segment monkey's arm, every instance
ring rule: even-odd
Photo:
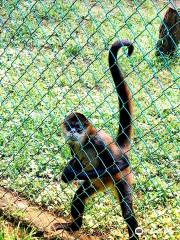
[[[81,172],[82,172],[82,165],[78,158],[75,156],[72,157],[74,158],[70,160],[64,169],[61,179],[66,183],[67,183],[75,179],[77,174]]]
[[[99,178],[112,175],[117,173],[123,170],[129,166],[129,164],[127,156],[123,155],[122,155],[120,159],[115,159],[113,155],[109,149],[105,145],[102,140],[98,139],[91,139],[91,141],[87,144],[89,144],[88,148],[95,148],[97,152],[97,156],[99,160],[99,166],[89,171],[85,171],[80,161],[75,157],[68,163],[63,172],[62,176],[62,180],[67,183],[75,179],[82,180],[86,180],[100,177]]]
[[[97,178],[101,178],[107,176],[111,176],[123,170],[129,166],[127,158],[128,157],[122,156],[121,161],[115,161],[112,166],[106,167],[102,167],[102,166],[95,168],[92,170],[88,171],[82,170],[81,172],[77,171],[75,171],[75,179],[82,180],[87,180]],[[122,161],[123,161],[128,163],[124,163],[122,167]]]
[[[121,171],[127,167],[129,166],[129,164],[127,158],[128,157],[122,156],[121,161],[117,161],[113,163],[113,165],[106,167],[99,166],[99,167],[89,171],[85,171],[82,167],[76,167],[81,163],[77,163],[77,162],[81,162],[77,159],[72,159],[65,168],[62,175],[62,180],[66,183],[76,179],[81,180],[87,180],[97,178],[101,178],[107,176],[111,176]],[[76,161],[76,165],[77,166],[71,164],[74,163],[75,160]],[[122,165],[122,160],[124,163],[123,167]],[[125,163],[126,161],[126,165]]]

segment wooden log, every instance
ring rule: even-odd
[[[58,222],[62,223],[67,222],[63,218],[56,216],[55,213],[52,213],[38,206],[34,205],[29,201],[20,197],[17,193],[11,191],[0,187],[0,215],[8,216],[8,219],[14,222],[21,222],[25,226],[33,228],[36,232],[38,236],[48,240],[53,239],[73,240],[77,239],[82,240],[99,240],[99,237],[95,236],[88,235],[82,232],[82,230],[77,232],[73,234],[69,234],[67,231],[63,230],[56,231],[56,232],[52,231],[52,227],[53,223]]]

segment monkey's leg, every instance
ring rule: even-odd
[[[121,206],[122,212],[123,217],[126,222],[128,227],[129,239],[131,240],[135,240],[139,239],[137,235],[136,233],[135,235],[135,231],[138,226],[138,224],[133,211],[132,200],[131,190],[130,187],[126,181],[122,179],[114,183],[117,191]]]
[[[73,222],[71,223],[63,223],[65,224],[55,223],[53,226],[53,230],[65,229],[65,230],[74,232],[75,231],[79,230],[82,224],[82,220],[84,211],[85,203],[88,198],[95,193],[97,189],[91,182],[87,181],[85,181],[76,192],[73,199],[71,207],[71,213],[73,220]]]

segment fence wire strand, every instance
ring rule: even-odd
[[[64,168],[71,157],[68,143],[64,138],[61,126],[66,116],[70,113],[78,111],[84,114],[99,131],[105,130],[115,142],[118,128],[118,100],[115,86],[108,67],[108,52],[112,43],[118,39],[128,39],[134,44],[134,51],[132,57],[127,57],[126,50],[122,49],[118,55],[118,61],[131,95],[133,106],[132,126],[133,130],[129,159],[135,182],[131,188],[135,212],[139,225],[143,230],[142,239],[179,239],[178,220],[179,198],[178,190],[179,112],[179,50],[177,33],[173,29],[180,33],[179,1],[156,1],[152,0],[134,1],[62,1],[58,0],[34,1],[11,0],[0,2],[0,104],[0,214],[0,236],[9,239],[3,223],[9,213],[2,207],[4,199],[12,192],[27,200],[28,204],[24,209],[17,208],[13,216],[25,217],[31,204],[41,210],[36,216],[32,217],[30,222],[42,222],[43,213],[48,210],[53,216],[43,229],[50,227],[60,216],[67,221],[71,221],[70,208],[73,197],[77,189],[83,182],[79,181],[68,184],[62,183],[61,176]],[[120,206],[111,190],[103,183],[105,191],[97,194],[90,199],[86,205],[82,229],[78,234],[62,235],[63,239],[80,239],[81,234],[87,237],[91,234],[99,239],[127,239],[126,226],[120,210]],[[172,6],[177,21],[168,26],[166,17]],[[12,204],[18,205],[18,198]],[[174,49],[168,55],[170,48]],[[175,33],[177,38],[172,38]],[[24,237],[21,231],[20,236]]]

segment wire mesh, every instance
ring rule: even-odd
[[[66,185],[61,180],[61,175],[64,168],[71,157],[69,147],[62,134],[61,124],[67,114],[76,111],[83,113],[93,124],[98,129],[103,129],[115,139],[118,126],[118,103],[116,90],[108,66],[108,50],[115,39],[129,39],[133,43],[135,50],[132,56],[128,59],[124,48],[119,54],[118,61],[124,73],[125,79],[132,96],[134,112],[132,122],[134,132],[130,152],[131,169],[134,174],[135,183],[132,187],[133,199],[136,217],[144,232],[143,239],[178,239],[178,210],[179,206],[178,183],[178,110],[179,56],[178,40],[174,40],[171,31],[175,25],[169,27],[164,19],[165,13],[169,7],[173,7],[177,15],[177,20],[175,24],[178,32],[180,27],[178,1],[155,1],[151,0],[133,1],[82,1],[76,0],[72,1],[13,0],[0,2],[0,13],[1,36],[0,41],[0,150],[0,186],[7,190],[12,190],[37,205],[54,212],[59,212],[67,221],[71,219],[70,206],[74,195],[81,181]],[[108,188],[103,192],[91,197],[86,205],[82,229],[87,236],[91,234],[106,239],[127,239],[126,226],[121,214],[120,206],[111,192]],[[159,27],[162,23],[166,30],[164,36],[160,40],[162,44],[166,41],[167,35],[173,42],[175,47],[174,56],[169,56],[158,50]],[[18,215],[28,210],[24,208],[19,210]],[[2,226],[0,233],[5,234]],[[80,239],[78,234],[73,239]]]

